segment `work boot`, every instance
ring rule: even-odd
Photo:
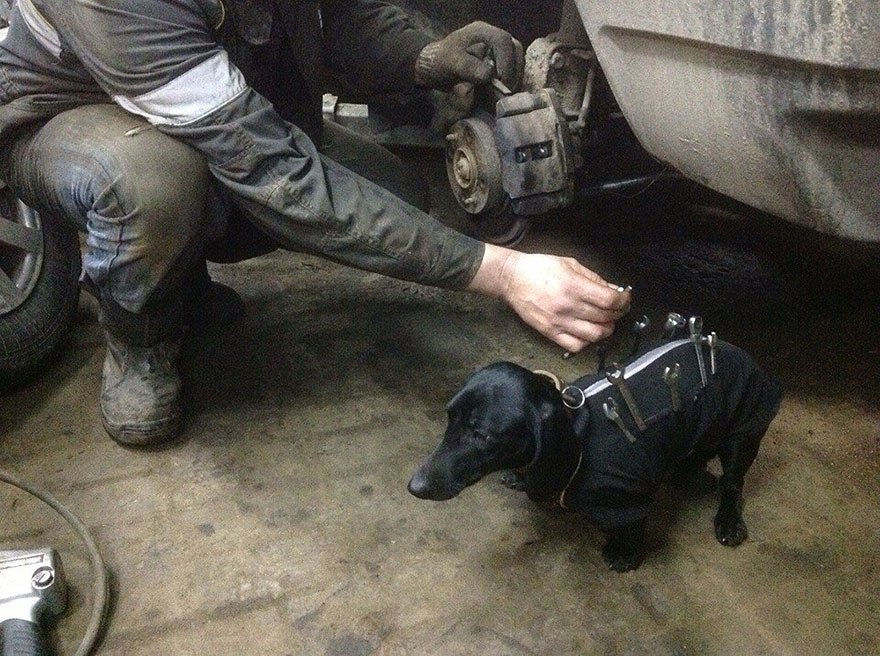
[[[181,379],[176,366],[181,344],[181,339],[163,341],[149,347],[129,345],[105,332],[108,348],[104,363],[100,404],[103,425],[111,437],[120,444],[132,446],[156,445],[176,437],[183,428],[183,414],[181,399]]]

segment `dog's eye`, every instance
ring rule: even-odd
[[[475,428],[471,430],[473,435],[477,440],[484,441],[489,441],[489,435],[481,430]]]

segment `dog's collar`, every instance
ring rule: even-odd
[[[557,391],[561,394],[563,387],[561,379],[551,372],[538,369],[531,372],[545,378],[551,382]],[[523,474],[537,463],[542,453],[542,443],[540,434],[536,436],[536,445],[535,454],[530,462],[516,471]],[[571,409],[563,402],[567,410]],[[570,486],[571,479],[566,487]],[[579,460],[578,467],[581,465]],[[576,469],[575,474],[578,473]]]
[[[563,388],[562,383],[560,378],[551,372],[544,370],[533,370],[532,373],[543,377],[549,380],[553,384],[557,391],[561,392]]]
[[[562,509],[569,510],[565,503],[565,496],[578,474],[583,463],[584,455],[584,450],[578,439],[578,460],[575,468],[564,487],[560,492],[556,502]],[[567,412],[572,418],[577,409],[572,407],[566,401],[564,393],[566,388],[562,386],[561,382],[558,378],[554,377],[557,391],[559,392]]]
[[[567,510],[568,508],[565,503],[566,494],[579,473],[582,466],[584,457],[583,450],[580,440],[574,439],[578,450],[578,459],[575,468],[567,478],[565,483],[560,491],[551,493],[557,505]],[[535,454],[529,463],[516,471],[528,478],[528,472],[533,471],[546,453],[540,432],[536,437]],[[559,377],[550,372],[543,370],[535,370],[531,372],[550,381],[561,396],[564,387]],[[573,415],[575,411],[563,402],[568,414]]]
[[[562,402],[569,414],[573,414],[577,410],[583,407],[586,397],[582,396],[583,400],[580,404],[570,404],[566,397],[565,391],[573,389],[579,392],[583,395],[583,390],[570,385],[564,386],[560,378],[551,372],[544,370],[533,370],[532,373],[545,378],[549,380],[560,394],[562,398]]]

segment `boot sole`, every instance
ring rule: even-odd
[[[182,432],[184,421],[182,414],[134,426],[122,424],[113,424],[102,414],[102,423],[105,430],[114,441],[122,445],[142,447],[147,446],[154,446],[165,443],[177,437]]]

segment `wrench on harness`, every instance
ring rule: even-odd
[[[681,401],[679,391],[679,381],[681,370],[681,364],[675,363],[673,367],[665,367],[663,375],[664,383],[668,386],[672,401],[673,410],[678,411],[681,407]]]
[[[684,328],[686,324],[686,321],[683,316],[675,312],[670,312],[668,315],[664,325],[664,333],[663,335],[665,339],[672,339],[680,328]]]
[[[702,337],[701,333],[703,324],[702,318],[697,316],[691,316],[688,322],[689,331],[695,350],[700,373],[702,386],[705,387],[708,382],[704,357],[702,349]]]
[[[716,360],[717,334],[713,331],[708,337],[707,335],[706,341],[710,349],[710,371],[713,376],[716,372]]]
[[[614,363],[611,368],[605,372],[606,379],[619,390],[639,430],[643,431],[646,429],[646,425],[640,413],[635,400],[625,381],[625,367]]]
[[[631,443],[635,443],[636,439],[627,427],[620,416],[617,404],[613,398],[609,397],[606,402],[603,403],[603,409],[604,413],[609,420],[616,424],[618,428],[622,431]]]

